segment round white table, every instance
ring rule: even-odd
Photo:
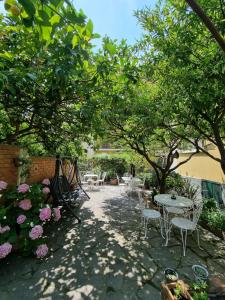
[[[165,206],[180,208],[189,208],[193,206],[193,201],[187,198],[182,196],[177,196],[176,194],[176,199],[171,199],[171,194],[159,194],[154,196],[154,200],[156,201],[158,205]]]
[[[188,198],[181,196],[176,195],[176,199],[171,199],[172,194],[159,194],[154,196],[154,199],[157,204],[163,208],[163,220],[166,236],[166,245],[167,247],[169,236],[169,218],[168,213],[167,213],[165,208],[168,207],[173,207],[181,209],[189,209],[193,207],[193,201]]]

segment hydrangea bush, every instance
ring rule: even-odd
[[[45,224],[51,221],[59,221],[61,214],[60,207],[52,208],[50,204],[46,203],[46,196],[50,191],[48,186],[50,183],[49,179],[44,179],[41,184],[36,184],[30,185],[23,183],[17,187],[9,188],[7,183],[3,181],[0,181],[0,260],[6,257],[15,249],[26,255],[33,253],[38,258],[42,258],[46,256],[48,252],[48,247],[45,240],[44,229]]]

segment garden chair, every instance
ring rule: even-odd
[[[138,189],[137,192],[138,193],[139,207],[141,211],[141,224],[145,225],[144,226],[145,233],[144,237],[146,238],[147,236],[148,226],[148,222],[151,220],[155,221],[159,221],[160,229],[161,236],[164,238],[163,232],[162,221],[162,217],[160,212],[156,210],[147,208],[145,207],[145,203],[140,189]]]
[[[166,245],[168,244],[169,236],[170,238],[170,233],[172,226],[174,226],[180,229],[182,242],[183,252],[183,256],[185,256],[186,252],[187,233],[189,231],[193,232],[195,229],[197,233],[197,242],[200,249],[199,232],[197,226],[203,207],[203,203],[202,201],[200,202],[196,202],[196,203],[193,208],[192,216],[192,220],[188,218],[180,217],[175,217],[171,219],[168,232],[166,234],[167,239],[166,240]]]
[[[100,185],[104,185],[105,177],[106,179],[107,172],[103,172],[102,177],[97,180],[99,186]]]

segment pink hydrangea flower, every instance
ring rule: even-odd
[[[1,227],[1,224],[0,227],[0,234],[2,234],[8,231],[10,231],[10,227],[8,226]]]
[[[22,185],[19,185],[17,190],[19,191],[17,192],[26,193],[29,189],[29,185],[27,184],[21,184]]]
[[[46,185],[50,185],[50,180],[48,178],[44,178],[46,179],[43,179],[42,184]]]
[[[0,190],[6,189],[8,185],[5,181],[0,181]]]
[[[19,207],[26,211],[30,209],[32,206],[30,199],[25,199],[19,202]]]
[[[48,248],[46,244],[42,244],[40,245],[39,245],[36,251],[37,258],[41,258],[45,257],[48,252]]]
[[[43,229],[41,225],[37,225],[33,227],[29,233],[29,237],[33,240],[37,239],[42,236],[43,232]]]
[[[51,219],[51,212],[52,214],[51,208],[47,207],[43,207],[45,208],[42,208],[40,212],[39,217],[41,221],[46,221],[50,219]]]
[[[43,193],[46,194],[50,193],[50,189],[48,187],[44,187],[42,190]]]
[[[4,258],[10,253],[12,249],[12,245],[9,243],[7,242],[1,245],[0,246],[0,259]]]
[[[61,212],[59,207],[55,207],[57,208],[53,208],[54,214],[54,220],[57,221],[61,218]]]
[[[19,215],[17,218],[17,223],[19,224],[23,224],[25,222],[26,218],[26,216],[24,215]]]

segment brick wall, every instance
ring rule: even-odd
[[[13,159],[18,157],[19,156],[20,148],[15,146],[7,145],[0,145],[0,180],[6,181],[9,185],[15,185],[17,182],[18,173],[18,169],[14,164]]]
[[[29,184],[30,184],[42,181],[45,178],[50,178],[54,176],[55,168],[55,158],[53,157],[29,157],[32,159],[32,163],[29,170],[30,174],[29,178],[25,181]]]
[[[13,159],[19,157],[20,148],[16,146],[6,145],[0,144],[0,180],[4,180],[10,185],[16,185],[18,178],[18,167],[15,166]],[[26,181],[26,182],[30,184],[40,182],[45,178],[50,178],[54,176],[55,168],[55,157],[29,157],[32,161],[29,170],[30,174]]]

